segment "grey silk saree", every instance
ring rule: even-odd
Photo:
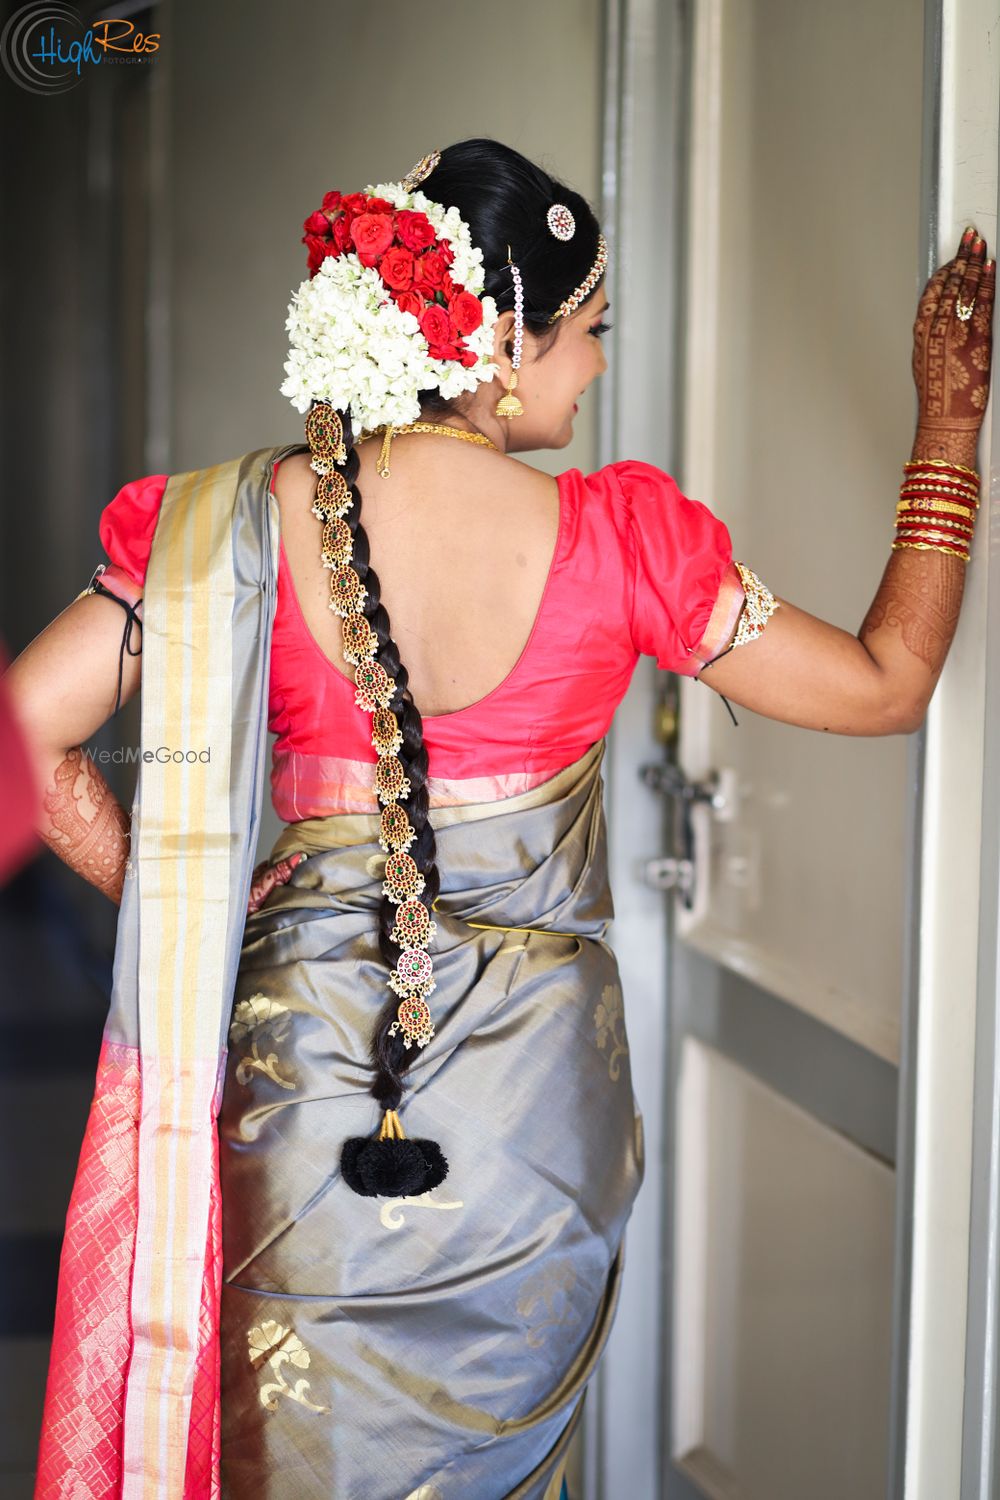
[[[339,1179],[342,1142],[378,1126],[366,1052],[387,983],[374,932],[383,863],[374,811],[289,824],[272,854],[310,854],[256,914],[245,916],[265,782],[268,667],[276,594],[279,514],[269,488],[273,466],[294,444],[170,478],[157,522],[143,600],[141,766],[132,815],[132,856],[119,919],[112,999],[88,1126],[66,1226],[36,1490],[37,1500],[216,1500],[556,1500],[583,1392],[610,1332],[622,1273],[623,1235],[642,1172],[641,1122],[633,1101],[617,964],[603,937],[611,916],[600,778],[604,741],[532,791],[492,803],[432,809],[442,883],[434,914],[435,1036],[412,1064],[400,1113],[407,1134],[439,1140],[451,1170],[434,1191],[411,1199],[360,1198]]]
[[[432,811],[443,885],[435,907],[435,1037],[413,1062],[401,1112],[408,1134],[438,1139],[450,1161],[449,1177],[429,1194],[397,1200],[359,1198],[339,1178],[341,1142],[378,1125],[366,1049],[386,985],[374,935],[384,855],[377,844],[377,817],[347,814],[288,825],[272,857],[304,848],[310,856],[246,923],[219,1126],[224,1258],[222,1301],[222,1496],[355,1500],[544,1500],[556,1496],[586,1382],[609,1334],[621,1277],[623,1232],[641,1177],[641,1125],[632,1096],[615,957],[602,938],[611,914],[601,790],[602,740],[574,764],[530,792],[500,802]]]

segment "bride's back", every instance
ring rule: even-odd
[[[361,522],[370,541],[371,565],[380,580],[382,598],[417,707],[425,715],[449,714],[478,702],[500,684],[514,667],[531,633],[555,549],[559,525],[559,489],[555,478],[526,464],[475,445],[413,433],[392,440],[390,478],[376,474],[379,438],[360,445]],[[343,659],[341,620],[329,609],[330,573],[320,560],[321,524],[311,510],[316,481],[305,453],[292,455],[279,465],[274,484],[286,557],[304,620],[323,653],[347,677],[354,671]]]

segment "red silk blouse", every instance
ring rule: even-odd
[[[451,713],[423,717],[431,806],[491,800],[523,792],[575,760],[607,731],[641,654],[654,656],[662,669],[692,676],[728,642],[744,598],[727,528],[706,506],[683,495],[671,476],[647,462],[624,460],[587,475],[574,468],[559,475],[560,519],[552,561],[531,633],[515,665],[499,685],[474,704]],[[280,550],[269,682],[269,728],[275,735],[270,787],[276,813],[285,823],[332,813],[373,811],[376,754],[371,743],[370,716],[354,704],[354,683],[325,656],[303,619],[283,545]],[[167,475],[150,475],[125,484],[102,512],[98,534],[112,565],[101,581],[141,590]]]

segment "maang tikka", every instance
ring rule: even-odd
[[[514,280],[514,354],[508,391],[496,404],[496,417],[522,417],[525,409],[514,394],[517,384],[517,372],[520,368],[520,353],[525,335],[525,291],[508,244],[507,249],[507,265]],[[550,318],[550,323],[570,312],[581,302],[607,266],[607,251],[603,236],[598,236],[598,254],[594,269],[583,284]],[[546,222],[554,240],[571,240],[576,232],[576,220],[571,209],[562,202],[554,202],[546,214]]]

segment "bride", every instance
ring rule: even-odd
[[[66,862],[120,904],[114,986],[88,1128],[67,1221],[38,1472],[38,1496],[118,1493],[351,1500],[552,1500],[561,1493],[568,1445],[615,1314],[625,1228],[643,1172],[641,1121],[632,1093],[610,921],[601,774],[605,737],[641,654],[775,720],[852,736],[908,733],[920,725],[955,631],[978,500],[976,445],[988,391],[996,267],[973,229],[921,294],[913,336],[919,413],[882,581],[856,637],[780,600],[733,552],[726,526],[655,466],[631,459],[551,477],[517,455],[568,444],[579,399],[605,369],[607,247],[589,204],[508,146],[473,138],[424,157],[403,180],[325,196],[303,225],[309,273],[292,298],[283,392],[305,419],[304,439],[186,473],[133,478],[104,509],[99,533],[111,564],[21,654],[6,676],[46,787],[40,835]],[[141,691],[140,783],[129,815],[79,746]],[[268,730],[276,735],[269,792],[284,829],[264,866],[254,868]]]

